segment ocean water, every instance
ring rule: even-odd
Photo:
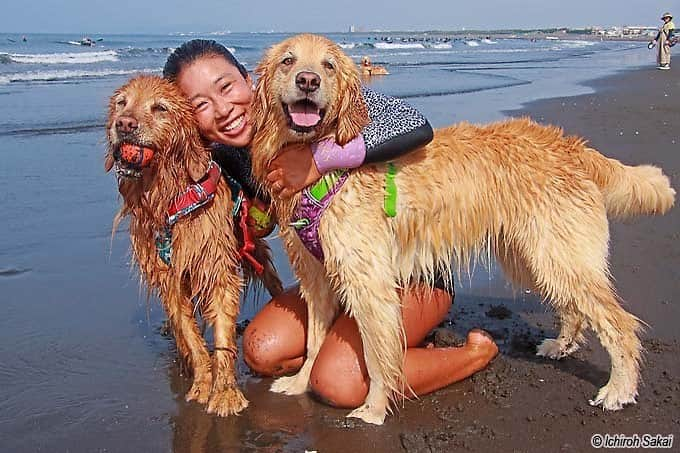
[[[164,315],[155,300],[148,301],[129,265],[127,233],[122,229],[112,239],[111,222],[118,203],[114,176],[103,174],[104,124],[106,101],[115,88],[137,72],[159,73],[170,51],[194,36],[215,39],[232,49],[237,57],[252,71],[265,48],[287,36],[279,34],[236,33],[219,35],[100,35],[92,48],[78,45],[79,35],[28,34],[24,43],[19,35],[0,34],[0,208],[3,215],[0,239],[0,298],[4,315],[0,318],[0,451],[169,451],[202,411],[181,401],[188,382],[179,375],[170,341],[158,333]],[[504,112],[540,98],[579,94],[590,90],[581,82],[653,62],[653,57],[640,42],[579,40],[566,38],[533,40],[516,38],[473,39],[457,34],[370,34],[329,34],[356,61],[368,54],[374,63],[387,66],[392,75],[371,80],[372,89],[407,99],[438,126],[464,120],[478,122],[504,118]],[[509,297],[497,270],[492,269],[459,284],[457,301]],[[238,442],[267,428],[256,424],[258,407],[252,407],[249,416],[234,422],[231,442]],[[277,239],[272,239],[277,266],[287,284],[294,281]],[[250,318],[266,297],[249,295],[243,302],[241,319]]]

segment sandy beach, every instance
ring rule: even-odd
[[[587,404],[608,378],[608,357],[594,337],[572,357],[558,362],[535,357],[535,345],[558,332],[552,313],[530,293],[507,286],[496,267],[457,283],[457,295],[448,319],[432,339],[441,344],[451,343],[475,326],[489,330],[502,351],[489,367],[470,378],[415,401],[407,401],[379,428],[345,417],[347,410],[330,408],[309,396],[287,397],[268,392],[271,380],[252,376],[241,362],[241,383],[251,406],[240,415],[223,419],[207,415],[203,406],[183,401],[191,381],[180,374],[172,339],[162,334],[163,310],[153,299],[149,304],[127,262],[128,236],[124,229],[111,239],[111,219],[117,206],[114,177],[103,174],[103,114],[107,97],[118,80],[93,77],[82,82],[19,82],[0,92],[9,102],[0,108],[6,165],[0,168],[0,191],[7,222],[0,247],[0,288],[4,313],[0,320],[0,451],[202,452],[207,451],[431,452],[450,451],[589,451],[593,434],[673,434],[680,443],[680,334],[679,323],[680,212],[677,206],[664,217],[645,217],[611,225],[611,271],[626,308],[649,324],[642,337],[646,351],[638,404],[610,414]],[[588,83],[594,93],[538,101],[504,113],[507,117],[527,115],[542,123],[560,125],[567,133],[583,136],[602,153],[628,164],[651,163],[662,167],[676,189],[680,188],[680,81],[677,68],[657,72],[648,51],[581,52],[554,63],[554,50],[541,50],[537,58],[523,60],[524,50],[508,65],[501,56],[482,64],[468,64],[461,55],[477,63],[479,56],[466,50],[453,54],[454,63],[398,67],[402,70],[374,88],[396,95],[404,94],[438,126],[461,120],[495,119],[504,115],[489,106],[518,105],[527,100],[574,91],[570,77],[601,70],[601,58],[621,58],[622,67],[649,60],[648,68],[623,72]],[[249,296],[242,306],[242,319],[251,316],[263,301]],[[276,260],[287,284],[294,280],[279,246]],[[410,91],[419,75],[427,73],[424,93]],[[456,92],[440,90],[454,81],[460,84]],[[433,61],[449,58],[433,52]],[[43,114],[32,123],[35,110]]]

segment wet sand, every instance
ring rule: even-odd
[[[241,362],[242,383],[251,405],[241,416],[222,419],[207,415],[203,406],[182,401],[190,383],[179,371],[172,340],[159,334],[163,310],[140,297],[122,256],[127,247],[127,234],[121,231],[113,243],[113,256],[108,256],[110,221],[114,198],[92,198],[55,220],[60,228],[73,230],[73,238],[53,241],[49,251],[36,250],[38,269],[26,269],[19,264],[0,270],[5,313],[0,322],[0,397],[0,451],[164,451],[187,452],[222,451],[419,452],[460,451],[589,451],[592,434],[673,434],[680,438],[680,338],[677,270],[680,264],[680,213],[677,207],[664,217],[641,218],[611,227],[611,264],[616,286],[628,309],[650,325],[643,336],[646,352],[638,405],[611,414],[586,403],[608,379],[609,359],[591,334],[589,343],[571,358],[555,362],[535,357],[535,347],[545,336],[552,337],[558,332],[551,312],[530,294],[507,287],[496,269],[472,283],[461,281],[446,329],[461,338],[473,326],[490,330],[502,352],[488,368],[469,379],[415,401],[407,402],[379,428],[344,417],[348,411],[330,408],[308,396],[286,397],[267,392],[271,380],[250,376]],[[567,133],[585,136],[603,153],[631,164],[652,163],[662,166],[676,188],[680,187],[680,81],[675,70],[663,72],[649,68],[594,82],[595,94],[541,101],[509,115],[530,115],[538,121],[561,125]],[[56,172],[54,178],[70,177],[97,193],[113,194],[112,181],[74,169],[73,175]],[[85,168],[99,168],[100,156],[92,156],[90,136],[69,141],[71,156],[77,150]],[[94,219],[97,233],[83,232],[81,224]],[[64,279],[63,268],[79,278]],[[42,219],[42,211],[34,211],[31,219]],[[255,308],[249,303],[242,310],[252,312]],[[52,177],[48,168],[39,171]]]

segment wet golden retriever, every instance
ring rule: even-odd
[[[158,293],[168,316],[175,338],[178,351],[193,375],[193,383],[185,399],[208,404],[207,411],[222,416],[238,413],[249,404],[238,387],[235,372],[237,349],[235,328],[239,307],[239,298],[243,284],[238,242],[235,236],[232,215],[233,202],[230,189],[200,138],[191,107],[174,85],[156,76],[143,76],[132,79],[110,97],[107,126],[108,149],[105,159],[105,170],[115,167],[118,174],[122,205],[114,221],[114,231],[123,218],[130,217],[129,231],[134,259],[149,290]],[[259,240],[256,254],[265,267],[263,282],[273,295],[281,291],[281,284],[270,262],[268,248]],[[214,349],[212,360],[197,324],[196,312],[214,329]],[[185,215],[178,215],[174,224],[168,218],[173,205],[182,208],[187,206],[186,193],[190,198],[188,205],[195,209]],[[206,194],[214,190],[214,197],[198,197],[201,190]]]
[[[325,258],[321,263],[306,250],[293,228],[282,228],[282,236],[309,308],[307,359],[297,375],[276,380],[271,390],[294,395],[308,390],[311,367],[328,329],[341,307],[356,319],[361,335],[367,368],[371,381],[366,403],[349,414],[375,424],[383,423],[390,399],[404,394],[403,358],[404,347],[398,290],[414,278],[431,278],[435,269],[447,270],[452,261],[465,270],[473,257],[493,252],[508,278],[519,285],[531,287],[555,308],[562,322],[558,338],[543,340],[537,354],[559,360],[575,351],[583,339],[583,328],[592,327],[611,357],[611,378],[590,403],[613,411],[636,400],[641,356],[640,321],[620,306],[608,270],[608,216],[623,218],[641,214],[662,214],[672,207],[676,194],[659,168],[647,165],[632,167],[601,155],[579,138],[565,137],[559,128],[539,125],[525,118],[481,126],[464,123],[439,129],[429,145],[395,161],[397,197],[395,217],[388,217],[383,210],[390,170],[387,164],[365,166],[352,172],[320,219],[318,232]],[[259,74],[254,109],[257,129],[252,148],[254,173],[271,194],[266,178],[267,166],[285,144],[313,141],[330,135],[342,145],[357,135],[368,121],[356,67],[337,45],[324,37],[300,34],[271,47],[257,69]],[[299,194],[291,200],[273,199],[280,225],[288,224],[300,199]],[[299,125],[292,113],[306,112]]]

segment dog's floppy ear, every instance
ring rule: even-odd
[[[201,138],[191,110],[187,107],[183,108],[178,106],[176,110],[178,115],[171,141],[171,147],[174,151],[170,152],[168,158],[176,161],[178,165],[182,165],[192,181],[197,182],[206,175],[211,157],[210,151]]]
[[[361,92],[361,83],[356,66],[350,58],[338,48],[336,49],[338,66],[338,107],[337,120],[336,143],[343,146],[358,135],[361,131],[370,121],[364,98]]]
[[[272,105],[270,87],[273,76],[273,72],[277,66],[279,56],[283,44],[279,43],[269,48],[265,53],[255,71],[258,78],[256,85],[252,106],[253,112],[252,116],[255,121],[255,130],[263,128],[270,118]]]
[[[109,172],[112,168],[114,164],[114,158],[111,152],[107,152],[105,156],[104,166],[105,172]]]
[[[274,95],[271,88],[275,70],[283,47],[283,42],[268,48],[255,71],[258,78],[252,104],[252,117],[254,121],[254,134],[251,146],[252,166],[253,172],[256,177],[263,177],[266,173],[269,163],[273,158],[281,145],[278,141],[282,135],[278,129],[280,120],[274,117],[273,110],[275,106]]]
[[[197,182],[203,178],[206,175],[211,157],[210,152],[198,135],[197,133],[191,133],[185,138],[183,154],[183,160],[185,168],[192,181]]]
[[[206,174],[208,169],[209,155],[207,154],[208,157],[204,156],[200,158],[193,153],[195,155],[192,157],[187,159],[186,164],[186,169],[191,179],[195,182],[197,182],[203,178]],[[205,152],[207,153],[207,149]]]

